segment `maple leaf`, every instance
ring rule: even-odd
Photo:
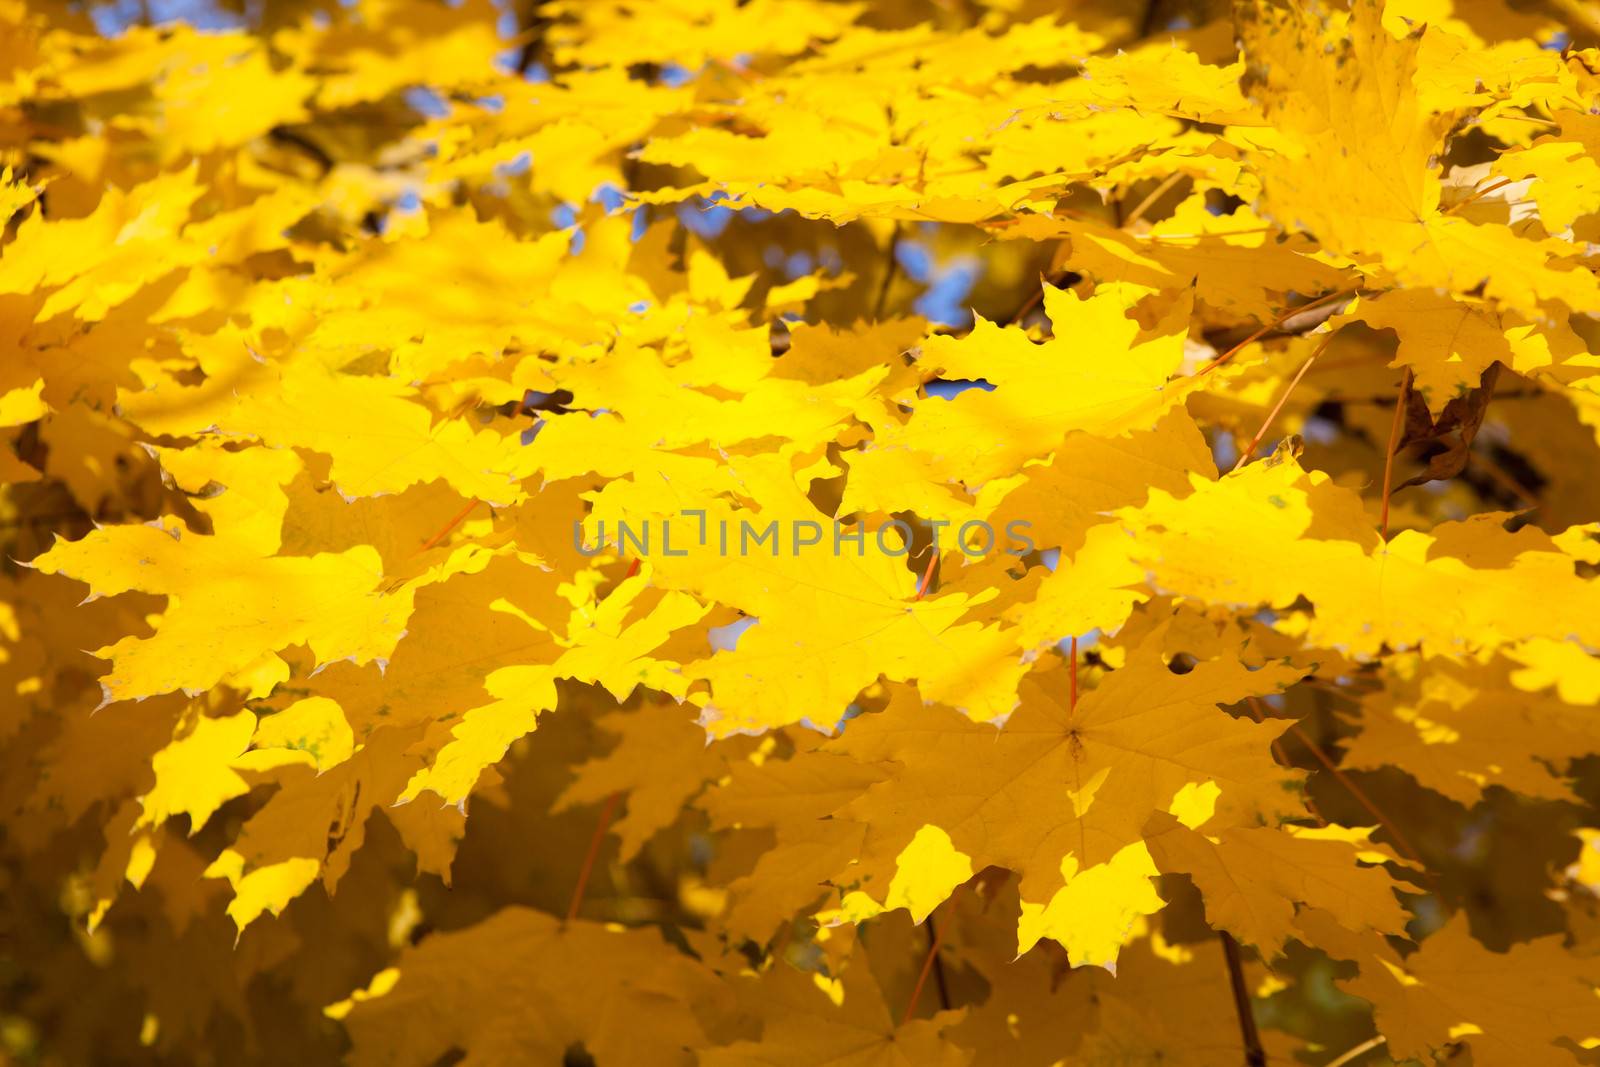
[[[950,378],[984,379],[995,387],[993,391],[967,391],[947,402],[922,401],[904,426],[879,426],[878,447],[905,447],[934,456],[938,468],[973,484],[1015,469],[1023,461],[1053,450],[1072,429],[1112,438],[1154,425],[1176,398],[1161,388],[1181,364],[1188,310],[1182,303],[1154,330],[1146,332],[1128,312],[1149,291],[1125,285],[1104,287],[1086,300],[1069,291],[1046,288],[1043,301],[1055,336],[1043,345],[1034,345],[1020,329],[980,321],[966,338],[935,336],[924,343],[919,362]],[[976,444],[952,453],[949,442],[970,441]],[[1005,436],[995,436],[992,427],[1006,426]]]
[[[1178,501],[1157,490],[1143,511],[1126,511],[1138,548],[1160,588],[1218,603],[1286,607],[1303,594],[1318,608],[1310,624],[1312,641],[1361,653],[1374,653],[1383,645],[1437,649],[1497,647],[1508,637],[1562,639],[1572,634],[1592,648],[1600,634],[1591,634],[1592,617],[1584,606],[1592,596],[1592,580],[1575,575],[1569,557],[1550,541],[1525,547],[1500,529],[1481,523],[1471,525],[1450,554],[1434,551],[1434,536],[1407,530],[1381,547],[1357,496],[1291,461],[1258,463],[1211,483],[1195,480],[1195,492]],[[1533,606],[1524,595],[1530,585],[1541,590],[1540,602]]]
[[[838,812],[867,826],[861,873],[874,873],[920,855],[901,852],[926,824],[942,829],[975,869],[997,864],[1019,872],[1025,902],[1020,939],[1024,950],[1042,935],[1065,942],[1075,962],[1113,963],[1133,907],[1156,911],[1162,905],[1144,879],[1156,873],[1143,849],[1141,829],[1150,815],[1181,803],[1199,790],[1230,823],[1292,811],[1283,790],[1293,778],[1272,762],[1268,749],[1276,728],[1229,718],[1216,707],[1285,686],[1297,676],[1291,668],[1269,667],[1255,672],[1223,661],[1202,664],[1188,675],[1172,674],[1149,645],[1072,708],[1064,700],[1058,671],[1029,676],[1022,705],[998,731],[943,709],[922,709],[905,702],[852,722],[839,740],[826,746],[894,771]],[[1097,909],[1094,923],[1066,922],[1065,915]]]
[[[602,727],[620,738],[614,750],[585,764],[551,810],[559,812],[580,804],[601,802],[614,794],[625,793],[628,801],[626,814],[612,824],[621,841],[621,857],[632,858],[653,834],[670,824],[706,782],[719,778],[735,756],[728,745],[709,746],[689,709],[673,701],[650,702],[636,710],[609,714],[600,720]]]
[[[1537,316],[1542,301],[1561,301],[1572,307],[1588,306],[1597,296],[1592,272],[1554,268],[1564,242],[1523,238],[1505,225],[1475,223],[1441,209],[1441,184],[1433,163],[1456,116],[1451,111],[1431,111],[1415,88],[1421,33],[1414,31],[1399,40],[1381,24],[1382,6],[1375,0],[1355,0],[1348,17],[1262,0],[1246,6],[1246,50],[1256,65],[1275,132],[1263,139],[1267,151],[1260,168],[1268,211],[1287,225],[1303,226],[1328,247],[1354,259],[1373,258],[1409,285],[1445,287],[1464,294],[1482,285],[1490,298]]]
[[[1378,1025],[1397,1054],[1421,1057],[1460,1041],[1470,1047],[1475,1061],[1490,1065],[1526,1063],[1531,1056],[1552,1062],[1577,1060],[1575,1045],[1589,1046],[1597,1035],[1593,1007],[1598,982],[1592,970],[1562,951],[1560,935],[1533,940],[1502,953],[1489,951],[1471,937],[1465,917],[1458,915],[1423,942],[1419,951],[1403,960],[1389,952],[1363,965],[1361,974],[1340,986],[1375,1003]]]
[[[1340,0],[1039,6],[746,0],[231,4],[216,12],[0,1],[0,786],[4,1056],[26,1062],[1172,1064],[1355,1062],[1366,1056],[1513,1064],[1592,1059],[1600,927],[1593,707],[1600,698],[1600,332],[1600,51],[1584,4],[1462,0]]]
[[[462,1048],[468,1064],[558,1058],[575,1046],[611,1063],[693,1062],[692,1049],[703,1048],[733,1020],[733,993],[717,983],[714,973],[669,945],[655,931],[610,930],[599,924],[560,921],[527,908],[506,908],[469,929],[432,937],[401,956],[394,972],[381,972],[369,988],[327,1010],[351,1032],[353,1063],[430,1063],[450,1048]],[[598,962],[610,970],[610,978],[595,986],[574,984],[565,977],[574,968],[588,969]],[[481,966],[491,956],[502,963],[492,971]]]
[[[1548,695],[1511,692],[1503,671],[1473,670],[1443,662],[1409,685],[1396,679],[1395,685],[1365,700],[1361,716],[1362,730],[1345,752],[1344,767],[1369,770],[1392,763],[1403,767],[1422,784],[1466,805],[1477,802],[1489,786],[1498,785],[1530,798],[1565,799],[1573,794],[1560,774],[1566,763],[1592,751],[1596,743],[1590,732],[1589,700],[1575,704]]]
[[[93,597],[138,591],[168,595],[169,607],[152,637],[128,636],[99,651],[116,666],[103,685],[107,701],[143,697],[182,689],[198,693],[229,677],[248,691],[264,693],[287,675],[277,651],[304,642],[324,663],[346,658],[364,661],[386,657],[399,637],[410,608],[405,598],[392,601],[382,595],[382,561],[369,545],[307,557],[278,557],[279,524],[288,502],[282,488],[299,472],[293,453],[256,450],[241,452],[198,450],[167,453],[165,461],[176,483],[201,497],[195,507],[212,519],[214,534],[203,538],[181,523],[102,528],[75,542],[63,542],[31,563],[44,574],[65,573],[86,581]],[[254,611],[239,613],[238,605],[253,603]]]
[[[1186,873],[1194,880],[1205,900],[1208,920],[1262,950],[1264,957],[1276,956],[1294,932],[1291,921],[1296,904],[1320,907],[1337,915],[1343,924],[1403,937],[1407,915],[1391,890],[1398,887],[1379,867],[1362,865],[1356,861],[1385,858],[1354,833],[1283,830],[1247,827],[1231,829],[1216,837],[1185,827],[1165,814],[1154,816],[1145,841],[1159,870]]]
[[[765,1018],[760,1039],[707,1050],[699,1061],[710,1065],[847,1063],[864,1067],[908,1067],[918,1063],[957,1067],[971,1062],[972,1054],[942,1039],[942,1031],[960,1021],[960,1013],[942,1013],[931,1019],[897,1021],[872,975],[866,968],[857,965],[833,980],[819,973],[808,976],[784,966],[770,972],[762,983],[761,998]]]

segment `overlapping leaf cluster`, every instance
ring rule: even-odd
[[[145,10],[0,0],[0,535],[7,561],[0,577],[0,1042],[17,1062],[1216,1064],[1263,1062],[1589,1063],[1600,1035],[1600,337],[1600,23],[1587,5],[1466,0],[993,3],[582,0],[515,9],[480,0],[363,0]],[[775,525],[781,544],[729,549],[704,531]]]

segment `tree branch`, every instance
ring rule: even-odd
[[[1230,977],[1230,982],[1240,1026],[1245,1055],[1245,1067],[1265,1067],[1266,1059],[1253,1013],[1250,994],[1245,981],[1239,947],[1230,934],[1220,930],[1219,935],[1222,942]]]

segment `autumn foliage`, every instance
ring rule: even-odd
[[[0,1063],[33,1064],[1104,1065],[1595,1064],[1600,1048],[1600,7],[1582,0],[866,0],[561,0],[536,6],[436,0],[95,4],[0,0]]]

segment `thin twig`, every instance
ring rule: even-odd
[[[271,127],[267,135],[269,139],[278,143],[296,148],[312,159],[325,174],[334,169],[336,161],[322,146],[308,136],[282,125]]]
[[[946,923],[934,929],[927,954],[901,1020],[901,1026],[908,1024],[913,1018],[918,1001],[934,964],[948,924]],[[947,903],[953,910],[954,892]],[[933,916],[931,912],[928,918],[931,923]],[[959,885],[955,891],[959,892]]]
[[[1336,333],[1332,331],[1312,353],[1301,367],[1270,412],[1232,469],[1236,471],[1252,458],[1256,449],[1278,415],[1289,397],[1315,361],[1328,347]]]
[[[1378,1035],[1352,1048],[1328,1063],[1324,1067],[1345,1067],[1366,1053],[1386,1043],[1386,1038],[1382,1035]]]
[[[1039,279],[1039,286],[1029,297],[1006,321],[1005,325],[1017,325],[1042,302],[1044,295],[1044,288],[1046,284],[1051,284],[1041,275]]]
[[[445,539],[481,502],[474,498],[466,504],[445,526],[421,544],[414,554],[419,554],[433,548]]]
[[[1416,851],[1402,833],[1349,777],[1324,753],[1319,745],[1296,723],[1291,723],[1289,730],[1368,812],[1374,816],[1395,841],[1400,850],[1407,858],[1420,865],[1422,861]],[[1259,723],[1264,722],[1264,716],[1259,699],[1252,696],[1247,698],[1247,707],[1253,719]],[[1279,742],[1275,739],[1273,743],[1275,756],[1285,765],[1290,763]],[[1327,820],[1312,808],[1313,813],[1326,824]]]
[[[897,251],[901,233],[901,223],[896,221],[888,242],[887,261],[883,278],[875,302],[873,316],[874,320],[881,319],[894,281],[898,273]]]
[[[621,792],[614,792],[606,800],[590,843],[571,897],[565,921],[570,922],[576,919],[591,874],[607,830],[622,796]]]
[[[1320,375],[1351,368],[1368,366],[1380,360],[1387,361],[1388,357],[1382,353],[1369,352],[1337,359],[1325,361],[1319,364],[1315,372]],[[1386,396],[1380,399],[1386,405],[1391,399]],[[1381,402],[1375,398],[1372,402]]]
[[[1172,174],[1143,199],[1129,212],[1125,215],[1121,223],[1121,228],[1126,229],[1137,221],[1164,195],[1169,191],[1180,181],[1187,176],[1181,172]]]
[[[1333,300],[1356,295],[1359,291],[1359,286],[1347,289],[1325,295],[1286,311],[1277,318],[1257,330],[1202,367],[1196,374],[1204,374],[1226,363],[1241,350],[1296,316]]]
[[[1408,367],[1402,379],[1386,451],[1381,508],[1380,531],[1381,540],[1387,544],[1388,538],[1390,503],[1393,481],[1393,469],[1400,442],[1407,402],[1412,385],[1413,376],[1412,369]]]
[[[1516,179],[1504,178],[1475,192],[1442,212],[1443,215],[1449,215],[1462,208],[1471,204],[1492,193],[1513,183]]]
[[[1473,451],[1468,451],[1468,462],[1475,462],[1492,481],[1513,495],[1529,509],[1541,507],[1539,500],[1528,491],[1487,454]],[[1511,394],[1499,394],[1498,399],[1503,399]]]
[[[923,574],[918,584],[914,599],[919,602],[925,597],[931,586],[935,570],[940,557],[936,545]]]
[[[931,913],[924,924],[929,945],[933,974],[942,1010],[950,1010],[951,1002],[946,975],[942,960],[936,951],[940,940],[940,935]]]
[[[1422,864],[1419,854],[1409,841],[1355,782],[1334,763],[1297,723],[1289,728],[1312,754],[1380,824],[1390,835],[1403,855],[1414,863]]]
[[[1078,699],[1079,680],[1078,675],[1079,667],[1078,644],[1078,637],[1072,636],[1070,644],[1071,663],[1070,672],[1070,695],[1069,710],[1075,710]]]
[[[1255,1020],[1249,991],[1246,985],[1238,944],[1228,932],[1220,930],[1219,935],[1222,942],[1230,977],[1230,982],[1241,1031],[1247,1067],[1266,1067],[1266,1058]]]

